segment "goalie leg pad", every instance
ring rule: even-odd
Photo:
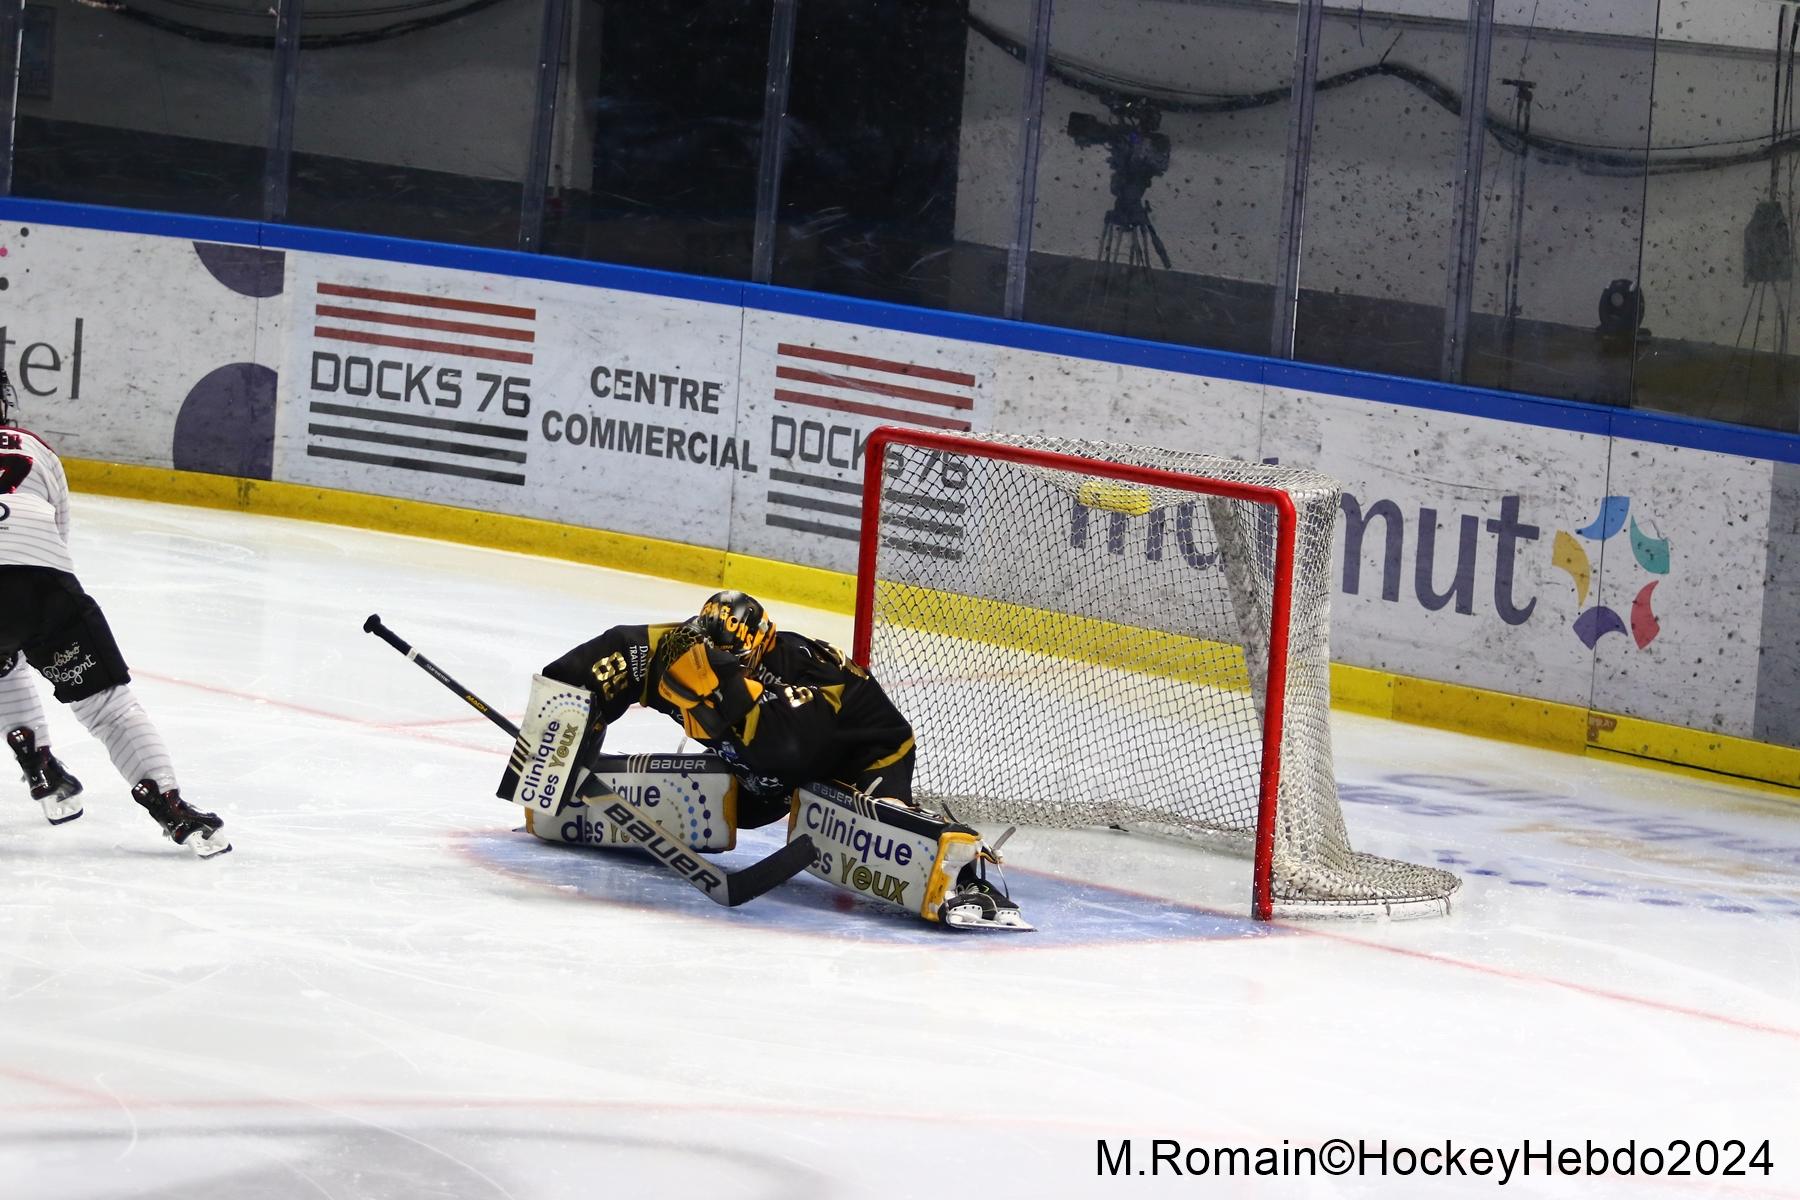
[[[946,920],[947,902],[957,896],[961,879],[986,853],[978,831],[918,810],[875,799],[836,785],[820,783],[797,789],[789,822],[788,841],[809,835],[818,851],[810,871],[835,886],[907,911],[933,923]],[[1021,922],[1012,928],[1030,929]]]
[[[690,850],[709,852],[731,850],[736,844],[739,782],[724,759],[712,754],[602,754],[593,759],[592,777],[635,808],[647,812],[672,833],[679,833]],[[582,799],[572,799],[559,815],[526,810],[526,829],[541,840],[562,844],[605,847],[638,845],[616,825],[597,816]]]
[[[573,799],[588,771],[580,766],[593,698],[589,690],[540,675],[535,675],[518,736],[496,795],[538,813],[557,814]]]

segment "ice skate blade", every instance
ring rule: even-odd
[[[231,843],[220,834],[209,835],[196,831],[187,838],[184,844],[197,856],[203,859],[212,857],[229,852],[232,848]]]
[[[80,817],[85,809],[79,804],[71,804],[66,801],[51,801],[41,801],[46,820],[53,826],[66,824]]]
[[[1034,932],[1036,927],[1029,923],[1016,911],[1002,911],[990,919],[978,906],[967,906],[948,910],[943,914],[942,923],[949,929],[960,932]]]

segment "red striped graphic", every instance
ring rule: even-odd
[[[431,351],[452,355],[524,364],[529,365],[534,361],[531,352],[475,347],[454,343],[402,337],[322,326],[314,328],[314,337],[364,344]]]
[[[535,320],[536,312],[535,308],[420,294],[319,282],[317,286],[318,294],[436,308],[528,320]]]
[[[535,334],[532,330],[432,318],[331,305],[319,304],[314,307],[317,316],[456,333],[463,333],[518,341],[535,342]]]
[[[972,374],[944,369],[788,343],[780,343],[777,355],[886,372],[974,388],[976,380]]]
[[[777,377],[793,381],[841,388],[904,399],[908,399],[971,411],[974,398],[966,395],[955,395],[918,388],[783,366],[777,368]]]
[[[969,431],[972,427],[970,422],[954,418],[914,412],[909,410],[886,407],[809,393],[777,388],[774,393],[776,399],[790,403],[812,407],[876,417],[880,419],[955,431]]]

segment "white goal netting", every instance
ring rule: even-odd
[[[1443,908],[1460,881],[1449,872],[1359,853],[1350,849],[1333,778],[1329,721],[1329,610],[1331,542],[1341,489],[1318,472],[1160,449],[1059,439],[993,436],[957,438],[893,431],[894,441],[870,446],[870,470],[879,471],[880,525],[866,527],[858,648],[914,725],[919,750],[914,789],[924,802],[946,803],[960,819],[1065,826],[1116,826],[1207,842],[1234,839],[1259,852],[1253,906],[1259,916],[1354,906]],[[1265,709],[1273,680],[1279,696],[1278,787],[1266,788]],[[1277,506],[1226,492],[1271,497],[1270,488],[1291,497],[1296,513],[1291,560],[1282,555]],[[1181,476],[1131,480],[1134,466]],[[1280,621],[1282,580],[1292,595]]]

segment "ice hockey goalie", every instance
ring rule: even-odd
[[[541,839],[567,844],[612,846],[630,840],[578,798],[600,787],[651,814],[700,852],[731,849],[738,831],[787,819],[787,840],[806,834],[818,850],[810,870],[832,885],[955,929],[1022,930],[1031,928],[990,869],[1001,860],[976,830],[917,807],[910,796],[914,749],[911,727],[871,675],[828,643],[775,627],[755,598],[730,590],[710,596],[697,616],[676,623],[614,626],[558,658],[534,678],[532,696],[498,794],[526,808],[528,828]],[[672,717],[705,752],[630,756],[600,753],[605,732],[634,704]]]

